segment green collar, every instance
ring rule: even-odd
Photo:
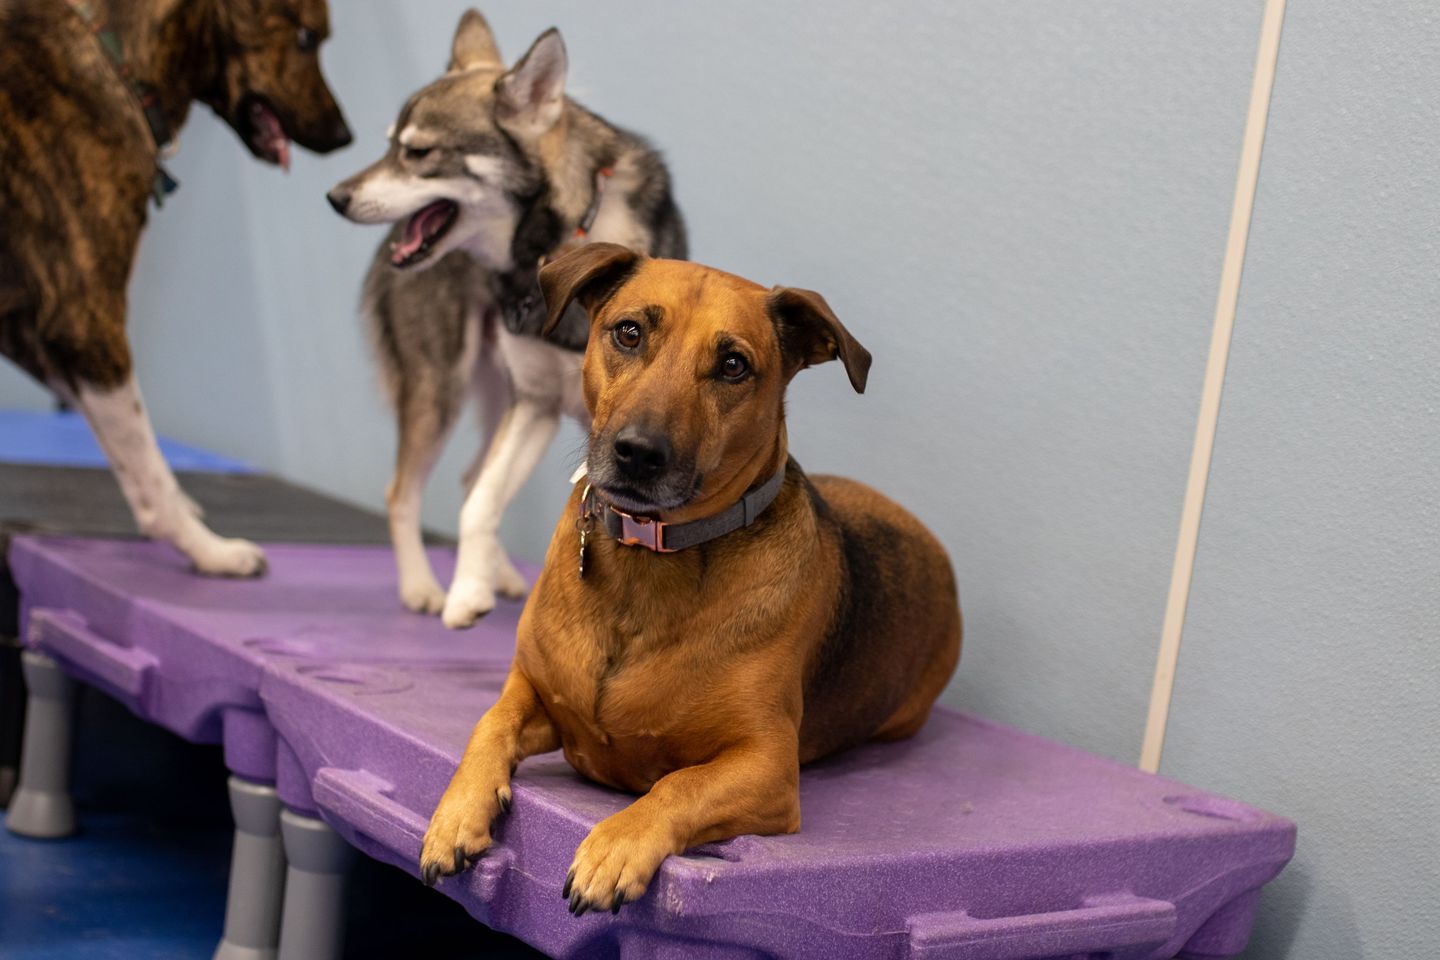
[[[173,136],[159,102],[158,92],[152,87],[135,80],[125,59],[118,38],[86,0],[67,0],[70,7],[92,33],[118,78],[131,93],[145,120],[156,149],[155,174],[152,184],[152,195],[157,207],[163,206],[164,197],[174,192],[179,186],[178,181],[162,166],[161,159],[173,141]]]

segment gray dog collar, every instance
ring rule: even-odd
[[[750,525],[773,503],[783,485],[789,460],[776,473],[760,486],[752,488],[738,501],[719,513],[702,519],[683,523],[670,523],[631,515],[605,503],[588,487],[581,503],[581,524],[592,518],[598,520],[608,534],[622,545],[642,547],[658,553],[670,553],[705,543]]]

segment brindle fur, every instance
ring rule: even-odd
[[[0,0],[0,275],[0,352],[81,411],[92,425],[142,533],[166,540],[184,552],[199,572],[248,577],[264,570],[263,553],[251,543],[217,537],[198,520],[198,507],[181,492],[159,449],[134,380],[126,333],[126,289],[156,173],[157,146],[135,95],[81,17],[64,0]],[[329,31],[325,0],[88,0],[98,22],[114,34],[131,78],[152,90],[171,136],[183,124],[192,101],[204,102],[231,125],[257,156],[278,163],[286,154],[271,130],[255,125],[255,109],[263,104],[288,139],[322,153],[349,143],[350,133],[320,71],[316,48]]]
[[[596,781],[644,795],[595,827],[578,849],[565,888],[573,910],[614,909],[642,895],[666,855],[742,833],[794,832],[800,827],[799,765],[867,740],[907,738],[921,727],[959,660],[961,624],[955,581],[943,547],[913,516],[872,489],[850,480],[806,475],[789,457],[784,415],[785,386],[802,367],[840,357],[857,390],[865,386],[870,358],[817,294],[788,288],[770,289],[699,265],[642,259],[618,247],[597,244],[572,253],[541,271],[552,318],[576,297],[592,315],[583,379],[592,421],[589,466],[604,498],[606,452],[621,429],[640,422],[667,436],[694,495],[676,508],[653,511],[664,522],[685,522],[715,514],[784,466],[786,477],[775,502],[750,526],[685,551],[663,554],[592,537],[585,577],[578,573],[580,487],[573,492],[555,530],[540,578],[520,622],[516,657],[500,699],[480,721],[425,836],[420,869],[428,882],[457,871],[490,847],[492,823],[510,805],[512,766],[529,754],[558,748],[577,770]],[[717,378],[717,355],[740,350],[752,374],[739,384]],[[642,323],[646,337],[636,353],[619,348],[611,331],[622,320]]]
[[[0,165],[0,341],[0,350],[42,383],[76,388],[83,383],[104,389],[122,383],[131,371],[131,358],[125,335],[125,292],[155,173],[156,149],[140,111],[87,27],[63,0],[0,0]],[[295,141],[322,152],[347,143],[350,135],[320,72],[316,54],[296,51],[296,30],[303,24],[325,37],[329,21],[324,0],[93,0],[90,5],[118,38],[135,78],[155,88],[171,131],[181,128],[193,100],[206,103],[242,134],[248,121],[241,109],[248,95],[266,97]]]

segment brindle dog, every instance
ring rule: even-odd
[[[0,0],[0,287],[0,351],[86,415],[116,474],[142,532],[172,542],[204,573],[251,576],[264,568],[262,552],[246,541],[221,539],[202,524],[160,454],[134,380],[126,334],[126,287],[157,174],[157,139],[183,124],[193,100],[205,103],[227,122],[260,160],[285,165],[291,139],[312,150],[325,153],[349,143],[352,136],[321,73],[317,50],[329,31],[326,0],[10,0]],[[113,38],[122,68],[101,45]],[[141,97],[152,100],[153,122],[148,121]]]
[[[457,872],[489,847],[493,822],[510,806],[512,767],[527,755],[562,748],[569,763],[591,779],[644,796],[596,826],[579,847],[564,888],[573,912],[618,908],[640,896],[667,855],[738,834],[792,832],[800,828],[799,765],[867,740],[908,738],[922,726],[959,660],[961,622],[954,577],[943,547],[912,515],[867,486],[835,477],[807,477],[788,455],[784,410],[785,387],[800,369],[839,357],[856,391],[863,391],[871,359],[816,292],[764,287],[691,262],[643,259],[624,247],[599,243],[580,248],[541,270],[551,323],[576,299],[592,317],[582,381],[591,423],[586,479],[571,495],[519,627],[516,657],[499,700],[479,722],[425,836],[420,869],[427,882]],[[714,533],[714,519],[743,498],[768,489],[782,472],[778,495],[751,523],[676,552],[658,552],[612,538],[576,519],[609,510],[647,518],[655,546],[696,521]]]

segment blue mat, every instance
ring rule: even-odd
[[[0,410],[0,462],[72,467],[106,468],[108,464],[84,419],[79,414]],[[162,438],[158,441],[163,453],[173,470],[219,473],[252,473],[254,468],[241,461]]]

